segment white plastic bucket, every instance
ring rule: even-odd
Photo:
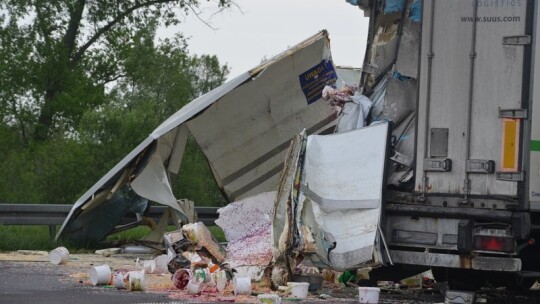
[[[118,289],[125,289],[126,287],[126,282],[125,277],[126,279],[126,274],[122,272],[115,272],[113,278],[113,285]]]
[[[214,273],[216,283],[216,287],[219,293],[222,294],[224,293],[227,282],[227,278],[226,273],[224,270],[221,270]]]
[[[193,279],[193,272],[189,269],[178,269],[173,275],[172,282],[173,280],[173,285],[178,289],[182,289],[186,288],[187,284]]]
[[[189,281],[186,287],[187,293],[191,295],[195,295],[199,293],[200,291],[201,285],[202,283],[196,280],[193,279]]]
[[[155,260],[146,260],[144,261],[143,262],[143,269],[144,269],[146,273],[154,273],[156,270],[156,264]]]
[[[163,274],[168,273],[168,256],[166,255],[160,255],[155,258],[154,261],[155,268],[153,273],[158,274]]]
[[[281,304],[281,298],[279,295],[275,294],[259,294],[257,298],[259,303],[279,304]]]
[[[380,289],[376,287],[358,287],[359,295],[359,303],[370,304],[374,304],[378,303],[379,299],[379,295]]]
[[[67,263],[69,259],[69,251],[64,247],[59,247],[57,248],[52,250],[49,254],[49,258],[51,262],[52,263],[56,265],[63,265]]]
[[[89,274],[90,280],[91,282],[94,286],[99,285],[106,285],[110,283],[111,281],[111,271],[108,265],[102,265],[100,266],[95,266],[90,269]]]
[[[234,295],[250,295],[252,290],[251,283],[251,278],[249,277],[234,277],[233,279],[234,291]]]
[[[129,288],[127,288],[131,291],[141,291],[145,290],[146,285],[145,284],[145,272],[143,271],[130,271],[132,272],[128,272],[129,280]]]
[[[287,285],[292,297],[303,299],[307,298],[309,283],[305,282],[288,282]]]

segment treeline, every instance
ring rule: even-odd
[[[173,1],[70,1],[66,0],[32,1],[0,0],[0,131],[0,203],[72,203],[140,142],[164,120],[190,101],[223,83],[228,73],[228,67],[219,63],[218,57],[208,55],[198,56],[189,54],[186,40],[180,34],[171,39],[158,40],[155,32],[163,25],[177,24],[188,11],[197,11],[199,3],[191,0]],[[180,174],[173,179],[174,191],[178,198],[188,198],[195,201],[197,205],[222,205],[224,200],[216,186],[204,156],[194,141],[190,138]],[[216,7],[221,8],[228,5],[228,1],[219,0]]]

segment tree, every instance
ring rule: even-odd
[[[0,0],[0,73],[2,86],[0,88],[0,111],[5,123],[17,129],[23,143],[27,145],[30,140],[43,141],[57,133],[76,128],[85,111],[104,104],[104,86],[126,75],[125,64],[134,44],[138,31],[152,26],[179,24],[182,16],[191,13],[197,14],[200,2],[196,0],[123,0],[98,1],[76,0]],[[231,5],[232,0],[214,0],[218,10]]]

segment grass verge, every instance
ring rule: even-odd
[[[34,225],[30,226],[8,225],[0,225],[0,251],[33,250],[41,250],[48,251],[53,249],[58,246],[65,246],[71,252],[86,252],[90,249],[76,246],[66,241],[60,241],[55,245],[50,238],[49,233],[48,226],[44,226]],[[141,226],[107,236],[107,241],[127,242],[139,240],[148,234],[151,230],[146,226]],[[217,240],[220,242],[226,241],[222,229],[217,226],[208,226],[208,228]],[[174,230],[174,226],[169,226],[170,231]]]

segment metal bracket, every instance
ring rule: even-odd
[[[442,159],[434,158],[428,158],[424,159],[424,171],[433,172],[448,172],[452,170],[452,160],[447,158]]]
[[[507,36],[503,37],[502,45],[530,45],[532,40],[531,36],[529,35],[517,35],[513,36]]]
[[[496,178],[497,180],[508,181],[512,181],[519,182],[524,181],[524,172],[497,172],[496,174]]]
[[[503,118],[522,119],[526,119],[528,118],[528,114],[527,110],[523,109],[499,109],[499,118]]]
[[[469,173],[477,173],[490,174],[495,172],[495,162],[492,160],[472,159],[470,159],[466,161],[466,172]]]

